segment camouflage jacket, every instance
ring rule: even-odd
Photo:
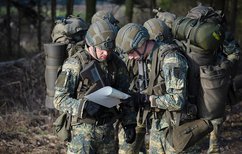
[[[89,101],[83,97],[86,91],[80,90],[77,92],[79,86],[84,84],[84,82],[80,76],[80,73],[86,63],[88,63],[93,60],[85,50],[79,52],[66,60],[62,67],[62,70],[58,77],[56,81],[55,90],[54,104],[55,108],[63,112],[67,111],[73,115],[80,117],[80,112],[82,112],[82,107],[83,103]],[[101,67],[109,76],[111,87],[112,87],[126,93],[128,92],[129,84],[129,80],[125,64],[116,54],[112,53],[109,58],[106,62],[98,63]],[[118,110],[121,116],[121,120],[124,125],[136,124],[135,114],[132,107],[131,103],[127,102],[125,103],[121,103],[119,109],[109,108],[105,108],[103,115],[110,110]],[[78,53],[84,56],[78,56],[77,57]],[[84,86],[90,86],[88,84]],[[81,97],[77,97],[77,95],[80,96]],[[85,87],[86,90],[88,87]]]
[[[178,48],[175,44],[171,46],[167,44],[157,43],[152,50],[150,54],[146,60],[148,74],[150,79],[152,73],[155,73],[155,79],[154,84],[152,88],[152,94],[150,97],[152,98],[151,107],[158,108],[164,110],[174,111],[178,111],[182,109],[186,102],[186,88],[188,65],[186,58],[180,53]],[[132,88],[133,90],[137,91],[137,86],[138,72],[137,63],[127,59],[126,64],[127,64],[130,76],[134,80],[130,83],[134,85]],[[156,66],[156,72],[151,72],[153,58],[152,57],[156,51],[157,52],[158,58]],[[164,117],[160,121],[159,127],[163,128],[169,126]]]

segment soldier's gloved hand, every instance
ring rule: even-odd
[[[129,96],[127,99],[120,99],[121,103],[126,103],[124,104],[129,103],[132,101],[132,100],[131,96],[130,98]]]
[[[85,105],[85,110],[88,114],[88,115],[92,117],[97,116],[99,116],[96,114],[98,114],[101,107],[100,105],[90,101],[87,101]]]
[[[124,127],[125,136],[126,140],[125,139],[126,143],[132,144],[130,143],[133,143],[135,141],[136,135],[135,125],[128,125]]]

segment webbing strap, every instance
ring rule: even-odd
[[[150,95],[152,94],[152,91],[154,83],[156,73],[155,72],[156,67],[157,63],[158,55],[157,57],[158,53],[158,50],[153,51],[156,53],[153,54],[152,61],[152,65],[151,70],[149,74],[150,74],[149,77],[150,77],[149,84],[147,90],[147,94]]]

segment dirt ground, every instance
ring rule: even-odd
[[[44,109],[37,110],[30,112],[14,112],[6,114],[0,116],[0,153],[5,154],[11,154],[15,153],[20,154],[22,153],[27,154],[60,154],[65,153],[66,149],[65,143],[60,141],[53,133],[52,125],[53,121],[57,115],[55,111],[51,110],[47,110],[43,108]],[[242,108],[242,103],[232,106],[232,110],[228,113],[222,129],[221,144],[221,153],[226,154],[237,154],[242,153],[242,112],[240,112],[241,106]],[[200,142],[201,148],[198,153],[206,153],[208,146],[208,139],[207,137]]]

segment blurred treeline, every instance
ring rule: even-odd
[[[43,51],[43,43],[49,42],[51,41],[50,34],[55,21],[58,18],[63,18],[73,14],[81,17],[89,23],[92,16],[96,11],[103,9],[112,11],[114,15],[120,22],[121,26],[129,22],[137,22],[143,24],[143,22],[154,16],[153,9],[160,8],[164,11],[169,11],[176,14],[178,16],[184,16],[191,8],[196,6],[198,2],[197,0],[149,0],[151,1],[143,0],[20,0],[4,0],[0,2],[0,39],[1,37],[0,46],[0,61],[10,60],[31,55]],[[228,31],[232,32],[241,45],[242,35],[242,0],[199,0],[204,5],[211,6],[218,10],[222,10],[226,17]]]

